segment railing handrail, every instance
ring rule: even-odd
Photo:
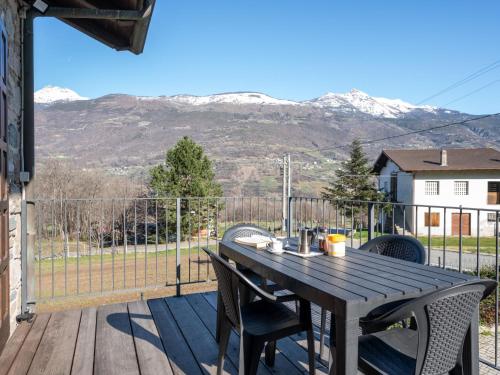
[[[323,200],[331,202],[345,202],[361,204],[389,205],[399,206],[414,207],[432,208],[447,209],[451,209],[473,211],[500,212],[500,207],[495,209],[496,208],[471,207],[461,206],[453,206],[431,205],[411,203],[384,201],[359,200],[339,199],[333,199],[317,197],[312,197],[292,196],[291,199],[294,200],[300,199],[309,200],[316,200],[321,201]]]

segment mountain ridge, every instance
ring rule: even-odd
[[[263,97],[251,97],[249,103],[215,100],[202,105],[195,105],[188,100],[183,102],[155,97],[147,99],[127,95],[113,94],[94,99],[60,102],[36,107],[37,162],[42,164],[49,158],[67,159],[75,168],[104,169],[113,173],[134,176],[147,180],[149,167],[164,161],[165,152],[182,136],[189,136],[202,146],[210,158],[214,160],[217,177],[223,184],[225,193],[231,195],[247,195],[279,192],[280,180],[279,160],[284,153],[292,153],[294,190],[306,194],[317,194],[333,175],[340,162],[348,157],[348,145],[353,139],[370,140],[405,134],[471,118],[471,115],[439,108],[432,110],[399,108],[398,116],[389,117],[377,116],[355,110],[347,104],[337,108],[319,105],[273,105],[259,104]],[[500,118],[495,117],[421,133],[364,145],[368,158],[373,161],[383,148],[487,147],[500,148]]]
[[[427,106],[419,106],[408,103],[400,99],[391,99],[380,97],[373,97],[358,89],[353,89],[347,93],[337,93],[329,92],[323,95],[309,100],[299,101],[275,98],[264,93],[247,91],[220,93],[202,96],[183,94],[168,96],[140,96],[124,94],[111,94],[115,95],[125,95],[146,101],[163,101],[175,104],[201,106],[214,104],[255,105],[312,106],[316,106],[344,112],[355,111],[368,114],[376,117],[393,118],[400,117],[409,112],[416,110],[421,110],[431,112],[438,110],[437,107]],[[35,103],[47,105],[55,103],[83,100],[91,100],[80,96],[72,90],[49,85],[35,93]]]

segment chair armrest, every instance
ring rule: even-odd
[[[250,289],[256,294],[260,297],[270,302],[278,302],[278,297],[272,294],[267,292],[256,285],[251,281],[242,273],[237,269],[229,264],[226,260],[219,260],[225,263],[227,267],[231,267],[231,271],[237,276],[241,284],[243,284]],[[201,248],[208,254],[214,254],[206,247]]]
[[[380,306],[371,311],[364,317],[360,319],[360,325],[364,333],[370,333],[379,331],[402,321],[392,322],[386,319],[385,323],[376,320],[386,314],[394,311],[402,305],[414,299],[407,299],[405,300],[400,300],[391,302]]]
[[[298,295],[291,293],[293,294],[278,295],[277,298],[276,302],[280,302],[280,303],[284,302],[297,301],[300,299]]]
[[[387,310],[380,315],[376,316],[371,316],[369,315],[360,319],[360,325],[369,331],[375,331],[382,330],[392,325],[400,322],[412,317],[414,312],[419,307],[415,304],[419,301],[412,299],[406,299],[408,300],[396,301],[387,304]]]

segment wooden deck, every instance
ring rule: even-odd
[[[73,310],[39,315],[30,323],[22,323],[10,339],[0,358],[0,375],[43,374],[76,374],[80,375],[95,374],[111,375],[146,374],[215,374],[218,346],[214,339],[216,315],[216,293],[205,293],[102,306],[83,310]],[[304,334],[280,340],[274,369],[267,368],[262,359],[258,374],[280,373],[290,375],[307,373],[306,339]],[[239,339],[237,333],[233,331],[225,362],[225,372],[231,374],[238,374]],[[317,363],[317,374],[327,374],[326,367]],[[318,322],[319,310],[314,308],[314,321]],[[317,340],[315,352],[319,352],[319,344]],[[316,339],[320,336],[316,326]]]

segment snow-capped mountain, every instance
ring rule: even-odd
[[[157,101],[182,106],[195,106],[200,107],[209,105],[228,104],[246,106],[244,105],[318,107],[330,111],[367,114],[374,117],[387,118],[396,118],[403,117],[412,111],[419,110],[432,113],[436,112],[439,108],[428,106],[417,106],[398,99],[390,99],[379,97],[373,97],[357,89],[353,89],[347,93],[328,93],[320,97],[304,101],[295,101],[275,98],[265,94],[256,92],[243,92],[223,93],[205,96],[185,95],[163,96],[137,96],[136,99],[142,101]],[[47,86],[35,93],[35,104],[48,105],[58,102],[66,102],[89,99],[79,95],[71,89],[52,86]]]
[[[34,93],[34,99],[35,103],[40,104],[46,105],[58,102],[67,102],[81,100],[88,100],[88,98],[81,96],[71,89],[54,86],[47,86],[39,90]]]
[[[392,118],[396,118],[414,110],[418,109],[430,112],[436,111],[437,107],[425,106],[418,106],[407,103],[399,99],[390,99],[378,97],[372,97],[365,93],[353,88],[350,92],[342,94],[332,93],[328,93],[318,98],[305,102],[317,106],[331,108],[335,110],[352,111],[356,111],[368,114],[377,117]]]
[[[273,98],[273,97],[260,93],[254,92],[237,92],[233,93],[224,93],[205,96],[184,95],[180,95],[156,97],[137,97],[141,100],[162,100],[174,103],[192,105],[198,106],[212,104],[228,104],[243,105],[247,104],[268,105],[299,105],[299,103],[293,101]]]
[[[410,112],[416,110],[422,110],[428,112],[435,112],[438,108],[429,106],[417,106],[403,101],[399,99],[390,99],[378,97],[372,97],[358,89],[354,89],[349,92],[341,94],[337,93],[328,93],[320,97],[300,102],[296,101],[274,98],[265,94],[254,92],[244,92],[226,93],[204,96],[183,95],[152,97],[138,97],[137,100],[159,100],[175,104],[184,105],[201,106],[213,104],[222,104],[245,105],[249,104],[258,105],[308,106],[321,107],[331,111],[354,112],[364,113],[375,117],[390,118],[396,118],[401,117]]]

